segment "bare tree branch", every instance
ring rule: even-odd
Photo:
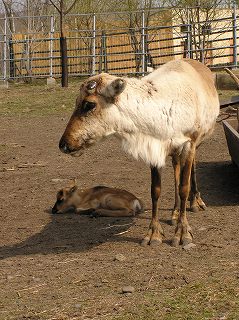
[[[58,8],[55,4],[53,0],[49,0],[50,2],[60,14],[61,11],[60,8]]]
[[[71,6],[67,9],[66,8],[65,14],[67,14],[72,10],[75,5],[77,1],[78,0],[74,0]]]

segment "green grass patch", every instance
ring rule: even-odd
[[[218,92],[220,99],[226,99],[232,97],[230,96],[234,96],[239,95],[239,91],[237,90],[218,90]]]
[[[226,285],[216,281],[212,281],[209,283],[198,283],[191,285],[189,284],[176,290],[176,289],[152,293],[148,292],[142,293],[142,297],[138,297],[137,307],[132,307],[132,309],[124,312],[123,314],[109,318],[109,320],[177,320],[214,320],[218,319],[233,320],[239,319],[239,298],[238,287],[233,285]]]
[[[62,88],[60,85],[60,81],[58,78],[58,84],[54,87],[46,87],[46,80],[37,80],[30,84],[24,83],[10,83],[8,89],[0,89],[0,115],[6,115],[11,116],[25,114],[30,115],[39,115],[62,114],[71,112],[74,108],[76,98],[79,93],[80,84],[85,79],[72,78],[68,88]],[[220,98],[227,98],[238,93],[238,91],[224,90],[219,91]]]
[[[80,84],[80,80],[76,81],[76,80],[69,84],[69,88],[61,88],[59,83],[56,87],[48,87],[40,83],[28,84],[23,83],[19,84],[10,84],[8,89],[0,89],[0,114],[12,116],[21,114],[36,115],[42,115],[57,114],[66,113],[73,110],[75,103],[76,98],[79,92]]]

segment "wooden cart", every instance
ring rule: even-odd
[[[227,142],[229,153],[231,157],[233,163],[237,165],[239,168],[239,135],[238,128],[239,124],[237,119],[233,118],[235,119],[232,119],[224,120],[223,123],[224,130]]]

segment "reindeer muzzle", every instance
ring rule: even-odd
[[[56,209],[56,205],[55,203],[54,207],[53,207],[51,212],[53,213],[51,214],[57,214],[58,212],[57,207]]]
[[[63,139],[61,139],[59,143],[59,149],[64,153],[69,154],[73,152],[77,151],[77,149],[73,147],[72,147]]]

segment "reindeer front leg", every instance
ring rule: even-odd
[[[187,219],[186,208],[187,200],[189,196],[191,181],[190,182],[191,176],[191,172],[194,159],[195,155],[195,145],[191,144],[191,149],[187,152],[186,159],[181,159],[181,166],[180,181],[179,192],[181,201],[179,218],[175,232],[175,235],[172,242],[172,246],[177,246],[180,244],[185,245],[192,242],[192,231]],[[181,157],[185,157],[184,153]],[[185,150],[187,147],[185,145]]]
[[[151,167],[151,188],[152,210],[152,218],[147,235],[146,236],[143,240],[141,244],[142,246],[159,244],[163,242],[162,241],[163,230],[159,222],[158,201],[161,191],[161,169],[157,169],[156,167]]]
[[[173,212],[172,211],[171,224],[174,226],[178,225],[177,224],[180,211],[180,198],[179,194],[180,176],[180,158],[178,154],[174,154],[172,157],[172,163],[174,171],[174,175],[175,191],[175,202]]]

